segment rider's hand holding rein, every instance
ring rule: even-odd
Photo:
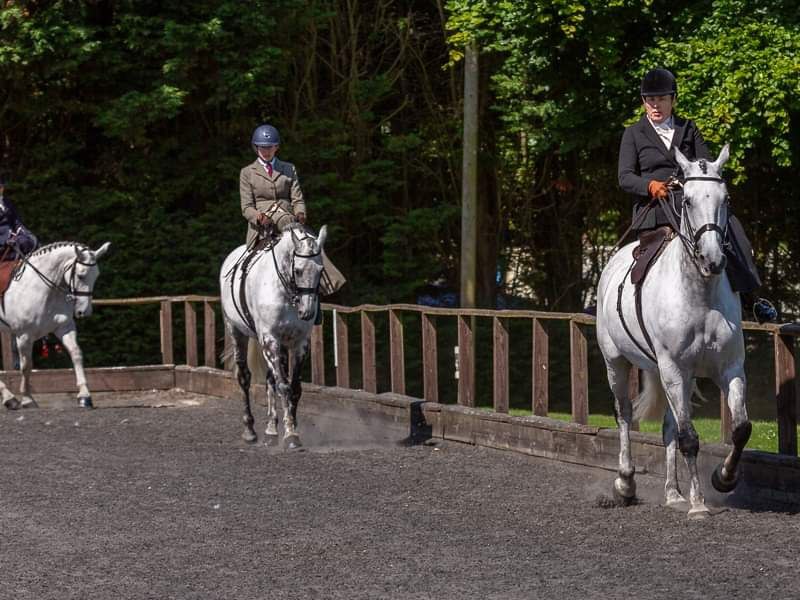
[[[651,198],[657,198],[661,200],[666,200],[668,197],[668,190],[667,183],[663,181],[655,180],[651,180],[648,185],[648,191]]]

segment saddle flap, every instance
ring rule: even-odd
[[[4,295],[8,288],[11,280],[16,269],[22,261],[20,260],[14,260],[12,261],[0,261],[0,296]]]
[[[641,284],[650,268],[666,246],[666,244],[674,238],[674,230],[669,226],[662,226],[655,229],[641,232],[639,236],[639,244],[633,251],[633,256],[635,264],[631,272],[631,282],[635,285]]]

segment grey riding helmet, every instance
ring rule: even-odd
[[[280,144],[280,136],[278,130],[274,127],[268,124],[264,124],[257,127],[253,132],[251,139],[251,144],[255,152],[257,152],[257,147],[266,147],[275,146]]]
[[[640,91],[640,96],[654,96],[677,95],[677,82],[675,77],[670,71],[661,68],[657,68],[649,71],[643,78],[641,82]]]

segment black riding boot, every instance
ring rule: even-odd
[[[739,221],[735,216],[731,215],[729,219],[728,233],[730,242],[726,247],[725,253],[727,260],[726,271],[733,290],[740,293],[745,317],[751,312],[756,321],[760,323],[777,321],[778,312],[770,301],[756,296],[755,291],[761,287],[761,281],[753,257],[752,248]]]

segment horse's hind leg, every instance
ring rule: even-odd
[[[63,331],[57,331],[56,334],[61,340],[63,345],[69,354],[73,364],[78,390],[77,398],[80,406],[86,408],[93,408],[93,405],[90,392],[87,385],[83,362],[83,355],[77,341],[77,332],[74,326]]]
[[[614,496],[618,503],[625,505],[629,505],[634,502],[636,494],[636,486],[634,478],[635,468],[631,458],[630,441],[630,433],[633,413],[628,384],[631,365],[625,358],[619,356],[612,359],[606,359],[607,373],[609,384],[614,396],[616,417],[619,428],[620,444],[618,477],[614,480]]]
[[[721,378],[719,385],[725,396],[732,418],[732,436],[733,449],[717,467],[712,475],[712,484],[715,489],[724,493],[732,491],[738,483],[737,467],[743,450],[752,433],[752,425],[748,418],[745,403],[745,391],[746,387],[744,370],[740,365],[730,370]]]
[[[243,393],[244,409],[243,423],[245,427],[241,437],[247,442],[250,443],[256,442],[257,438],[254,428],[254,420],[251,409],[250,402],[250,395],[251,373],[247,363],[247,349],[248,337],[241,333],[226,319],[225,326],[228,333],[233,341],[234,358],[237,368],[237,380]]]
[[[662,427],[662,439],[665,447],[666,459],[666,471],[665,498],[667,506],[675,506],[687,503],[679,489],[677,471],[677,449],[678,445],[677,428],[677,424],[671,409],[667,406],[665,412]]]
[[[33,341],[29,335],[25,334],[19,334],[17,338],[21,375],[19,393],[21,397],[21,406],[24,408],[37,408],[37,404],[30,394],[30,378],[32,367],[32,357]]]

